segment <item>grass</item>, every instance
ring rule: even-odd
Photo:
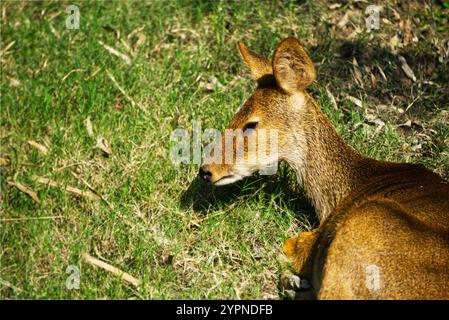
[[[5,299],[128,299],[279,298],[283,294],[278,290],[280,248],[287,237],[317,224],[312,210],[296,185],[292,172],[284,165],[275,177],[251,177],[235,185],[221,188],[208,188],[196,179],[198,165],[174,166],[169,157],[170,135],[175,128],[192,128],[193,121],[201,121],[202,126],[223,129],[234,113],[255,87],[237,53],[236,42],[242,39],[252,49],[270,55],[278,42],[286,36],[294,35],[301,39],[317,63],[318,79],[310,90],[346,141],[365,154],[380,159],[421,163],[449,179],[448,57],[445,51],[448,28],[443,5],[427,3],[424,7],[388,5],[381,14],[392,23],[369,35],[363,28],[364,4],[350,2],[333,10],[320,1],[219,1],[79,2],[81,17],[79,30],[65,29],[67,2],[1,2],[1,135],[0,298]],[[85,251],[143,280],[143,284],[137,289],[115,276],[84,262],[81,257]],[[399,47],[389,40],[398,33],[398,25],[408,16],[412,16],[412,33],[419,41],[405,44],[405,32],[399,33]],[[75,290],[66,289],[67,269],[71,264],[81,269],[80,288]],[[66,185],[89,191],[86,181],[104,200],[96,201],[63,190]],[[396,58],[397,53],[403,55],[419,79],[415,83],[404,75]],[[21,183],[37,193],[40,204],[8,182]],[[130,65],[104,48],[99,41],[131,57]],[[35,176],[52,179],[63,186],[54,188],[37,183]],[[98,137],[102,137],[112,150],[109,155],[96,147]],[[357,82],[352,74],[354,57],[360,67],[361,81]],[[46,156],[29,144],[30,139],[48,148]],[[347,26],[335,27],[347,11],[352,12]],[[88,117],[92,123],[93,135],[89,135],[86,125]],[[120,91],[107,72],[113,76],[129,98]],[[386,76],[385,81],[376,67],[380,66]],[[373,86],[370,73],[378,80]],[[402,17],[395,20],[394,9]],[[332,96],[339,104],[334,106]]]

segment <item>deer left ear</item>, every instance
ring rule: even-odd
[[[300,43],[296,38],[290,37],[281,42],[276,49],[273,59],[272,66],[277,84],[286,92],[290,94],[303,90],[315,80],[316,76],[314,64]]]
[[[254,78],[259,81],[265,76],[272,75],[273,73],[271,62],[267,59],[265,57],[261,56],[247,48],[242,42],[238,42],[239,51],[244,61],[249,68]]]

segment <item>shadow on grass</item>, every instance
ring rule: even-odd
[[[440,61],[440,54],[429,44],[412,44],[404,48],[400,48],[396,54],[389,49],[381,46],[376,41],[372,42],[365,40],[350,41],[346,40],[332,40],[328,37],[323,37],[323,41],[310,48],[314,61],[323,61],[318,70],[318,82],[323,86],[329,85],[333,92],[357,92],[365,94],[373,105],[388,105],[393,104],[405,108],[407,115],[422,118],[430,118],[440,111],[434,106],[444,106],[449,98],[449,91],[446,84],[449,80],[449,63]],[[403,71],[398,56],[403,56],[414,72],[418,80],[414,83]],[[359,80],[363,82],[362,88],[356,85],[352,71],[354,61],[357,62],[360,75]],[[421,92],[418,99],[415,103],[411,103],[410,92]]]
[[[253,197],[256,194],[263,196],[268,201],[274,197],[274,200],[280,208],[294,212],[295,217],[302,221],[306,219],[313,228],[317,227],[319,223],[313,208],[296,182],[295,173],[285,165],[281,165],[280,169],[276,175],[270,176],[264,176],[254,175],[230,185],[215,187],[204,182],[197,176],[191,183],[188,189],[181,195],[180,200],[181,206],[185,209],[193,208],[196,213],[202,215],[206,215],[225,206],[231,206],[237,201],[245,201],[245,199]],[[284,295],[283,290],[279,282],[278,291],[280,299],[290,299]]]
[[[183,209],[192,208],[196,213],[204,215],[227,206],[232,206],[235,202],[244,200],[258,195],[264,197],[267,202],[274,198],[274,200],[279,207],[305,216],[311,225],[317,225],[317,221],[314,209],[309,203],[303,192],[296,183],[294,173],[285,166],[281,166],[278,174],[271,176],[264,176],[254,175],[230,185],[217,187],[207,184],[198,177],[193,180],[187,190],[183,192],[180,198],[180,203]]]

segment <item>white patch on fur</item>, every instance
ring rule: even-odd
[[[260,120],[261,119],[257,116],[254,116],[250,118],[246,121],[246,123],[255,122],[259,122]]]
[[[306,98],[304,94],[302,93],[296,93],[290,96],[290,101],[292,106],[294,110],[302,110],[306,105]]]
[[[237,181],[242,179],[243,177],[239,175],[231,175],[228,177],[226,177],[215,182],[214,185],[217,186],[221,186],[233,183]]]
[[[288,145],[292,147],[288,151],[283,154],[283,159],[287,161],[296,173],[299,184],[303,185],[305,177],[305,165],[307,153],[308,152],[306,138],[304,133],[299,127],[296,132],[292,134],[291,139]]]

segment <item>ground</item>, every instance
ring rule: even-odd
[[[0,2],[1,32],[0,51],[1,73],[1,135],[0,298],[151,299],[251,298],[276,299],[284,296],[278,287],[280,268],[278,257],[284,240],[302,230],[310,230],[316,223],[313,210],[296,184],[293,173],[284,164],[277,175],[269,177],[252,177],[229,187],[211,188],[197,180],[198,164],[175,166],[170,159],[170,135],[175,128],[192,129],[193,121],[200,121],[203,128],[223,128],[256,86],[238,55],[236,42],[241,39],[248,47],[270,56],[277,43],[292,34],[301,40],[316,63],[318,77],[310,91],[346,141],[363,153],[378,159],[420,163],[449,179],[449,35],[447,1],[390,1],[381,8],[379,29],[367,30],[364,11],[371,1],[324,2],[318,1],[155,1],[76,2]],[[82,259],[84,253],[101,260],[142,281],[142,285],[136,286]],[[67,7],[76,3],[80,12],[79,29],[66,29]],[[80,271],[79,288],[67,286],[77,267]]]

